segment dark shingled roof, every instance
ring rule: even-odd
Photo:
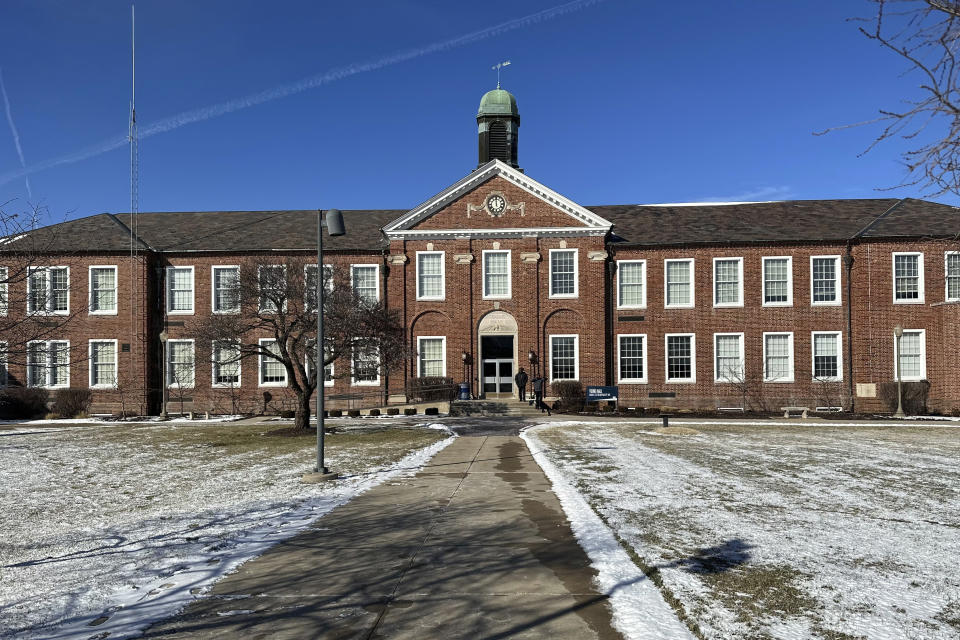
[[[587,208],[614,224],[614,243],[651,246],[694,244],[734,244],[748,242],[807,242],[842,241],[853,238],[948,237],[960,234],[960,208],[916,199],[850,199],[727,204],[658,205],[606,205]],[[316,210],[193,212],[140,213],[137,231],[143,247],[168,252],[195,251],[310,250],[316,246]],[[101,214],[41,228],[24,238],[0,244],[0,250],[20,248],[26,243],[46,251],[128,251],[130,214]],[[324,239],[325,250],[380,250],[387,246],[380,228],[408,211],[404,210],[343,210],[347,236]]]

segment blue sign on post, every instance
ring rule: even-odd
[[[618,400],[618,386],[588,386],[586,390],[586,402],[594,402],[604,400]]]

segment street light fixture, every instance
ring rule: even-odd
[[[894,328],[895,343],[896,347],[896,360],[895,364],[897,376],[897,409],[893,416],[901,419],[905,417],[902,406],[902,374],[901,351],[900,349],[903,330],[902,326],[898,325]]]

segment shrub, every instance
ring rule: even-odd
[[[65,418],[73,418],[79,415],[88,413],[92,400],[92,392],[88,389],[71,389],[58,389],[54,396],[54,400],[51,411]]]
[[[29,419],[44,416],[47,412],[47,406],[49,395],[46,389],[38,388],[12,387],[0,391],[0,419],[8,419],[12,420],[23,419]]]
[[[584,392],[582,383],[576,379],[572,381],[559,381],[552,383],[551,388],[552,394],[558,397],[559,399],[555,406],[559,411],[570,412],[579,412],[584,403]]]
[[[359,417],[360,415],[360,410],[352,409],[348,411],[348,416],[351,417]]]
[[[378,409],[372,409],[368,412],[370,416],[380,416],[381,414],[380,410]]]
[[[280,417],[286,419],[291,419],[295,417],[295,411],[291,410],[282,410],[280,413]]]
[[[424,410],[425,415],[434,415],[432,416],[438,415],[439,412],[437,407],[429,407]]]
[[[455,400],[459,390],[458,386],[451,377],[431,376],[417,377],[408,383],[406,393],[411,402],[426,402],[449,401]]]
[[[399,415],[399,408],[393,407],[395,408],[388,408],[387,411],[387,415]]]
[[[417,409],[415,408],[405,408],[404,411],[404,415],[410,416],[412,415],[416,415],[417,413]]]
[[[927,402],[930,385],[928,380],[902,383],[902,405],[904,413],[912,415],[927,414]],[[878,397],[886,406],[891,413],[896,411],[897,405],[897,381],[880,383],[878,387]]]
[[[342,414],[342,410],[335,409],[329,411],[329,417],[342,417],[343,413]]]

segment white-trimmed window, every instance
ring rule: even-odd
[[[893,263],[894,286],[893,297],[894,303],[905,304],[922,304],[924,300],[924,267],[923,254],[918,252],[894,252],[892,255]]]
[[[259,308],[260,313],[276,313],[281,305],[285,311],[287,306],[288,288],[285,265],[259,265],[258,270]]]
[[[0,386],[7,386],[9,378],[8,372],[7,349],[7,342],[3,341],[0,344]]]
[[[619,260],[617,264],[617,280],[618,284],[617,295],[617,308],[646,308],[646,260]]]
[[[195,383],[195,351],[193,339],[184,339],[180,340],[167,340],[167,358],[166,375],[168,387],[181,388],[193,388]]]
[[[312,312],[316,310],[317,287],[317,264],[305,265],[304,297],[305,299],[305,307],[308,312]],[[334,269],[332,265],[326,264],[323,267],[323,277],[324,295],[326,296],[332,293],[334,289]]]
[[[762,261],[763,299],[763,306],[792,306],[792,257],[788,256],[764,257]]]
[[[418,338],[418,375],[422,377],[427,376],[437,376],[441,377],[446,376],[446,338],[438,336],[423,336]]]
[[[696,382],[695,334],[665,334],[666,368],[666,382]]]
[[[115,388],[117,384],[118,371],[117,350],[117,340],[89,340],[89,379],[91,388]]]
[[[113,265],[97,265],[89,267],[89,314],[117,314],[117,267]]]
[[[42,387],[61,388],[70,386],[69,341],[50,340],[52,341],[30,341],[27,346],[27,385],[33,387]]]
[[[233,265],[217,265],[212,267],[212,312],[217,313],[239,313],[240,309],[239,282],[239,266]]]
[[[241,351],[240,344],[235,341],[224,340],[222,341],[214,341],[212,345],[212,385],[216,388],[229,388],[241,386]]]
[[[743,257],[724,257],[713,259],[714,275],[714,283],[713,290],[715,307],[743,307]]]
[[[511,280],[511,252],[507,250],[482,250],[483,274],[483,298],[506,299],[510,298],[512,293]]]
[[[262,387],[282,387],[287,385],[287,374],[286,367],[277,358],[262,352],[265,351],[271,354],[278,355],[279,351],[277,341],[273,339],[261,339],[258,341],[261,351],[259,355],[258,371],[258,385]]]
[[[902,371],[902,381],[918,381],[926,379],[926,363],[925,330],[911,330],[905,329],[900,340],[900,355],[899,364],[895,362],[894,373],[894,380],[896,380],[898,371]],[[896,361],[896,339],[894,335],[894,360]]]
[[[842,332],[823,332],[813,331],[811,335],[812,369],[814,381],[839,381],[843,379],[842,362]]]
[[[575,334],[568,335],[553,335],[549,336],[550,346],[550,381],[567,380],[579,380],[579,336]]]
[[[623,383],[647,383],[646,359],[646,334],[624,334],[618,336],[618,382]]]
[[[945,253],[945,300],[950,301],[956,301],[960,300],[960,252],[954,251],[950,251]]]
[[[763,333],[764,382],[794,382],[794,359],[793,332],[775,333],[768,333]]]
[[[811,305],[837,305],[841,304],[840,281],[840,255],[832,256],[811,256],[810,260],[811,268]]]
[[[9,282],[8,267],[0,267],[0,316],[7,316],[9,305]]]
[[[374,344],[373,346],[364,346],[354,347],[352,353],[351,384],[355,386],[376,386],[380,384],[380,362],[379,353],[377,348]]]
[[[745,373],[744,333],[714,333],[714,381],[720,383],[743,382]]]
[[[550,274],[549,289],[549,297],[556,298],[574,298],[578,296],[578,249],[549,249],[549,270]]]
[[[27,309],[29,313],[65,315],[69,313],[69,267],[29,267],[28,272],[27,284],[28,294]]]
[[[416,256],[417,300],[443,300],[445,296],[445,251],[417,251]]]
[[[312,376],[316,368],[316,359],[317,355],[315,349],[316,341],[308,339],[305,351],[305,368],[308,376]],[[332,362],[324,366],[324,378],[323,383],[325,387],[330,387],[334,386],[334,363]],[[325,360],[330,352],[324,352]],[[326,269],[330,265],[325,265]]]
[[[686,259],[664,259],[664,277],[665,295],[664,302],[666,308],[694,308],[694,258]]]
[[[353,290],[360,300],[367,304],[374,304],[378,302],[379,298],[379,265],[373,264],[355,264],[351,266],[351,285]]]
[[[194,266],[184,266],[182,267],[167,267],[166,271],[167,281],[167,314],[192,314],[194,310]]]

